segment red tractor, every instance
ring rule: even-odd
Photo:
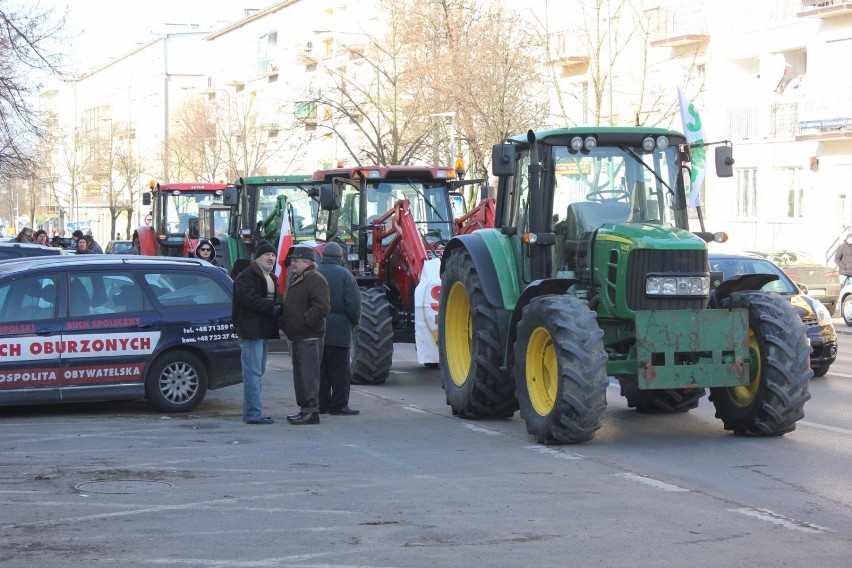
[[[132,249],[134,253],[149,256],[163,256],[184,257],[193,256],[196,242],[200,236],[199,223],[200,212],[207,206],[216,203],[222,203],[224,191],[228,184],[195,183],[155,184],[151,182],[151,191],[143,194],[143,205],[151,205],[151,210],[146,217],[144,225],[137,228],[132,237]]]
[[[464,222],[454,217],[452,199],[460,186],[483,182],[479,180],[458,181],[454,169],[446,167],[393,166],[389,167],[369,166],[357,168],[324,170],[316,172],[313,179],[320,187],[322,211],[318,214],[317,239],[326,242],[335,241],[342,245],[362,290],[362,310],[361,323],[356,330],[352,356],[353,382],[360,384],[382,384],[387,380],[392,362],[394,341],[415,342],[415,289],[420,282],[426,261],[441,256],[444,245],[459,231],[469,232],[489,220],[487,200],[483,200]],[[493,226],[493,199],[490,220]]]

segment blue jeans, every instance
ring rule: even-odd
[[[241,363],[244,389],[243,402],[243,421],[262,419],[261,400],[262,377],[265,371],[267,356],[267,339],[244,339],[240,338],[238,342],[241,350]]]

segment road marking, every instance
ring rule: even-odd
[[[833,432],[843,434],[852,435],[852,430],[809,422],[810,421],[799,421],[796,425],[802,425]]]
[[[802,521],[783,516],[766,509],[739,508],[737,509],[729,509],[729,511],[752,517],[778,525],[788,529],[808,533],[816,533],[837,532],[830,529]]]
[[[429,414],[430,413],[425,410],[423,410],[423,409],[413,405],[406,405],[402,407],[403,409],[408,410],[412,412],[425,414]]]
[[[465,422],[463,425],[466,428],[475,432],[482,433],[490,435],[503,435],[503,433],[486,427],[480,426]]]
[[[839,373],[832,371],[830,373],[831,376],[835,376],[845,378],[852,378],[852,375],[843,373]]]
[[[619,473],[614,475],[649,486],[667,492],[689,492],[690,490],[679,486],[661,481],[645,476],[632,473]]]
[[[531,446],[526,446],[527,449],[546,455],[560,459],[568,460],[585,459],[585,456],[568,452],[551,447],[536,445]]]

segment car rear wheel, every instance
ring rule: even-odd
[[[206,369],[199,359],[194,355],[185,351],[171,351],[160,356],[153,362],[146,376],[146,397],[149,402],[158,412],[183,412],[191,410],[201,402],[206,394],[208,382]]]
[[[841,314],[846,325],[852,328],[852,294],[849,294],[843,299],[841,307]]]

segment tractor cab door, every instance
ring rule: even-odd
[[[510,178],[503,178],[510,186],[508,194],[508,201],[503,212],[504,218],[502,224],[503,232],[510,235],[515,254],[518,273],[521,279],[521,289],[525,288],[532,280],[530,258],[530,245],[523,242],[522,235],[530,231],[530,213],[529,170],[530,156],[529,151],[520,151],[518,156],[517,173]]]

